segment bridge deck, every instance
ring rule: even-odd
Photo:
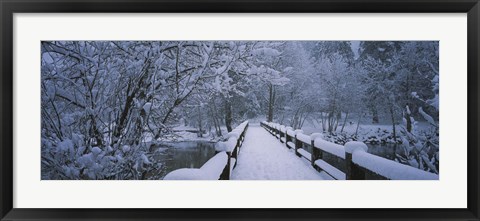
[[[264,129],[258,125],[251,125],[248,129],[238,159],[238,163],[236,167],[232,172],[231,179],[236,180],[315,180],[322,179],[321,174],[311,167],[308,161],[302,159],[296,156],[293,150],[286,148],[285,144],[281,143],[271,135]]]

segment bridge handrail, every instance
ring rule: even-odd
[[[358,142],[354,141],[348,142],[343,146],[330,142],[324,140],[321,134],[316,133],[309,136],[305,134],[300,130],[296,130],[294,134],[290,132],[281,133],[278,128],[285,127],[285,126],[269,122],[261,122],[261,126],[274,136],[281,140],[283,136],[287,147],[295,149],[296,155],[307,159],[315,169],[325,172],[335,179],[345,179],[349,180],[353,179],[360,180],[371,178],[380,179],[420,180],[421,179],[435,180],[440,177],[436,174],[425,171],[368,153],[368,147],[362,142]],[[312,148],[312,152],[309,156],[307,151],[302,148],[309,144]]]
[[[248,120],[239,125],[225,136],[223,141],[218,142],[215,144],[216,154],[211,158],[200,168],[183,168],[175,170],[167,174],[164,178],[164,180],[213,180],[217,179],[222,180],[226,180],[230,179],[231,171],[235,168],[240,148],[245,138],[245,135],[249,125]]]
[[[207,161],[201,168],[183,168],[175,170],[167,174],[164,178],[164,180],[212,180],[219,179],[220,175],[223,171],[224,168],[228,161],[228,157],[227,152],[223,151],[218,153]]]

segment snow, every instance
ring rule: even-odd
[[[417,98],[417,99],[420,98],[417,92],[411,92],[412,97]]]
[[[69,151],[73,153],[74,147],[73,142],[71,140],[67,139],[66,139],[62,141],[57,144],[57,148],[58,150],[63,152],[67,152]]]
[[[209,178],[214,179],[218,179],[220,175],[224,169],[228,159],[226,152],[220,152],[213,157],[204,164],[200,169],[205,172],[205,173]]]
[[[291,147],[289,148],[294,148],[295,150],[295,144],[293,142],[289,141],[288,143],[287,141],[287,146]]]
[[[201,169],[192,168],[194,169],[187,168],[183,168],[171,172],[165,176],[163,180],[201,180],[205,178],[205,175]]]
[[[352,155],[352,160],[354,163],[374,172],[389,179],[396,180],[438,180],[439,176],[436,174],[427,172],[416,168],[393,161],[380,157],[373,155],[363,151],[355,151]]]
[[[233,137],[230,137],[227,141],[223,142],[217,142],[215,145],[215,150],[217,151],[221,151],[232,152],[234,149],[237,143],[237,138]]]
[[[359,51],[360,47],[360,41],[350,41],[350,43],[351,49],[354,55],[354,58],[357,59],[358,59],[358,58],[360,55]]]
[[[293,70],[295,68],[291,67],[288,67],[282,70],[284,71],[282,72],[287,73]]]
[[[422,107],[419,107],[419,112],[426,121],[431,124],[431,125],[436,126],[436,124],[434,120],[431,116],[424,112]]]
[[[177,130],[175,128],[173,134],[169,135],[167,135],[158,139],[158,141],[171,142],[192,141],[208,141],[215,142],[222,139],[222,137],[218,137],[213,135],[214,134],[208,132],[201,137],[198,137],[198,132],[186,131],[181,131],[181,129]],[[221,128],[222,134],[227,134],[225,126]],[[149,139],[144,139],[146,143],[147,142],[153,139],[153,137],[146,137]],[[199,130],[195,128],[194,128],[191,130]]]
[[[238,139],[240,136],[241,132],[239,133],[235,131],[233,131],[229,133],[224,136],[225,139],[233,138]]]
[[[346,174],[340,170],[333,166],[322,160],[316,160],[314,163],[320,168],[328,174],[338,180],[345,180],[346,178]]]
[[[297,133],[296,135],[296,139],[297,139],[307,144],[310,144],[311,142],[311,137],[308,135],[306,135],[302,133]]]
[[[149,113],[150,109],[151,109],[152,103],[148,102],[144,104],[143,107],[144,111],[147,113]]]
[[[438,94],[435,94],[434,98],[427,100],[427,103],[432,106],[438,111],[439,109],[439,98]]]
[[[263,47],[265,48],[260,48],[256,49],[251,52],[253,55],[266,56],[272,56],[270,57],[279,56],[281,53],[279,51],[271,48],[267,48]]]
[[[384,124],[360,124],[357,136],[355,140],[362,141],[366,143],[393,143],[395,142],[392,136],[392,125]],[[347,123],[344,128],[343,133],[338,133],[337,130],[336,136],[325,134],[323,135],[323,139],[328,141],[343,144],[344,142],[351,141],[356,131],[357,125],[356,120],[354,124]],[[322,131],[322,126],[314,123],[308,122],[310,123],[306,123],[302,129],[305,131],[305,134],[309,134]],[[421,121],[423,122],[418,122],[415,126],[415,130],[420,131],[425,131],[430,129],[429,123]],[[396,125],[400,127],[402,125]]]
[[[314,140],[314,148],[318,148],[329,153],[337,156],[343,159],[345,159],[345,150],[343,146],[330,142],[324,140],[320,138],[318,138]]]
[[[191,131],[195,130],[199,130],[197,128],[189,126],[181,125],[175,127],[173,127],[172,130],[176,131],[189,130],[193,130]]]
[[[318,138],[323,139],[323,133],[312,133],[310,136],[311,140],[314,140]]]
[[[235,166],[236,160],[235,158],[231,158],[230,161],[230,174],[232,172]]]
[[[304,157],[309,160],[311,159],[311,154],[307,151],[304,149],[298,149],[298,151],[297,149],[298,153]]]
[[[324,171],[322,171],[319,173],[321,177],[325,180],[335,180],[335,178],[334,178],[330,175]]]
[[[288,129],[287,132],[288,135],[293,137],[297,134],[296,133],[294,130]]]
[[[244,122],[238,125],[235,129],[237,130],[241,130],[242,131],[248,126],[249,122],[250,121],[244,121]]]
[[[92,149],[92,153],[96,155],[98,155],[103,151],[98,147],[93,147]]]
[[[244,143],[241,149],[236,167],[232,173],[231,179],[240,180],[321,180],[323,178],[311,165],[295,155],[293,150],[287,148],[277,140],[262,127],[255,125],[251,125],[247,131]]]
[[[89,154],[85,154],[78,158],[78,160],[77,160],[80,165],[87,168],[94,164],[95,158],[95,156],[91,153],[87,153]]]
[[[362,151],[366,152],[368,151],[368,147],[365,143],[357,141],[349,141],[351,142],[347,142],[344,147],[345,148],[345,152],[350,153],[352,153],[356,151]]]
[[[122,145],[122,150],[125,154],[125,152],[129,152],[131,148],[129,147],[131,146],[125,145],[123,147]]]
[[[233,130],[231,131],[237,134],[232,134],[228,133],[226,127],[222,125],[221,129],[223,136],[218,136],[212,131],[208,131],[200,138],[197,131],[200,129],[194,127],[181,125],[172,128],[173,132],[171,135],[162,137],[158,141],[172,142],[189,141],[203,141],[216,142],[224,139],[228,139],[231,135],[232,136],[236,137],[240,135],[243,130],[238,130],[236,129],[244,128],[249,121],[246,121]],[[152,137],[146,137],[145,142],[148,142],[154,138]]]
[[[221,151],[232,152],[234,149],[240,136],[243,132],[248,123],[248,121],[246,121],[244,122],[238,126],[225,136],[226,140],[227,141],[221,142],[217,142],[215,146],[216,151]]]
[[[143,163],[148,164],[153,164],[149,161],[148,157],[144,154],[143,155],[142,153],[141,158],[143,162]]]
[[[297,129],[296,128],[295,133],[303,133],[303,130],[301,129]]]
[[[238,128],[233,129],[231,133],[236,133],[238,136],[239,138],[242,133],[243,133],[243,129],[241,129],[237,127]]]
[[[188,168],[184,168],[173,171],[168,174],[164,177],[164,180],[218,180],[226,165],[228,158],[227,154],[224,152],[220,152],[213,157],[209,160],[199,169],[193,168],[194,169]]]

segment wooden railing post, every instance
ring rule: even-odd
[[[365,171],[364,171],[357,165],[352,161],[352,158],[355,151],[363,151],[367,152],[368,148],[363,142],[353,141],[349,142],[347,142],[344,147],[345,147],[345,154],[346,170],[346,179],[349,180],[365,180]]]
[[[288,143],[288,142],[292,142],[292,138],[288,133],[287,131],[286,135],[285,144],[287,148],[289,148]]]
[[[283,137],[285,136],[285,132],[282,130],[282,127],[280,127],[279,132],[279,139],[280,143],[283,143],[282,138]]]
[[[295,136],[295,154],[298,156],[302,156],[298,153],[298,149],[300,148],[303,148],[303,144],[302,141],[297,138],[297,133]]]
[[[292,136],[288,134],[289,129],[290,130],[294,130],[293,129],[292,127],[286,127],[285,130],[285,144],[287,148],[291,148],[288,146],[288,142],[292,142]]]
[[[231,152],[226,152],[227,156],[227,162],[225,167],[223,171],[220,175],[219,180],[230,180],[230,168],[231,156]]]
[[[319,148],[315,147],[314,141],[316,140],[314,139],[312,139],[311,143],[312,149],[311,160],[311,164],[314,168],[315,166],[315,161],[319,159],[323,159],[323,151]]]
[[[236,159],[238,158],[238,154],[240,146],[240,138],[239,140],[238,138],[237,143],[231,154],[231,158],[235,158]]]
[[[310,135],[311,139],[311,145],[312,149],[311,158],[311,164],[314,168],[315,166],[315,161],[323,158],[323,153],[321,149],[317,148],[316,148],[314,143],[316,139],[323,139],[323,134],[319,133],[314,133]]]

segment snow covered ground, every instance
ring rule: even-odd
[[[390,143],[395,143],[392,134],[392,125],[387,123],[381,124],[362,124],[358,128],[358,132],[357,136],[355,140],[361,141],[367,143],[377,144]],[[328,141],[340,144],[343,144],[349,141],[353,140],[357,127],[357,123],[351,122],[347,122],[344,128],[343,132],[341,132],[342,125],[340,124],[334,134],[324,134],[324,139]],[[322,126],[315,122],[308,122],[308,120],[302,128],[303,132],[308,135],[314,133],[322,133]],[[415,122],[414,129],[417,134],[430,130],[429,124],[426,122]],[[400,135],[402,125],[396,125],[397,137]],[[397,142],[400,142],[400,139],[398,138]]]
[[[165,135],[157,140],[159,141],[166,142],[175,142],[196,141],[200,141],[217,142],[223,139],[223,136],[216,136],[213,131],[208,131],[201,136],[203,137],[198,137],[198,129],[194,127],[188,126],[181,125],[171,128],[172,133]],[[146,133],[144,136],[143,142],[151,142],[153,139],[153,135]],[[221,129],[223,135],[229,133],[224,125]]]
[[[320,180],[325,178],[312,167],[309,162],[296,156],[293,150],[289,149],[283,144],[265,130],[258,125],[250,125],[247,131],[246,137],[241,149],[238,160],[238,163],[231,176],[231,179],[236,180]]]

